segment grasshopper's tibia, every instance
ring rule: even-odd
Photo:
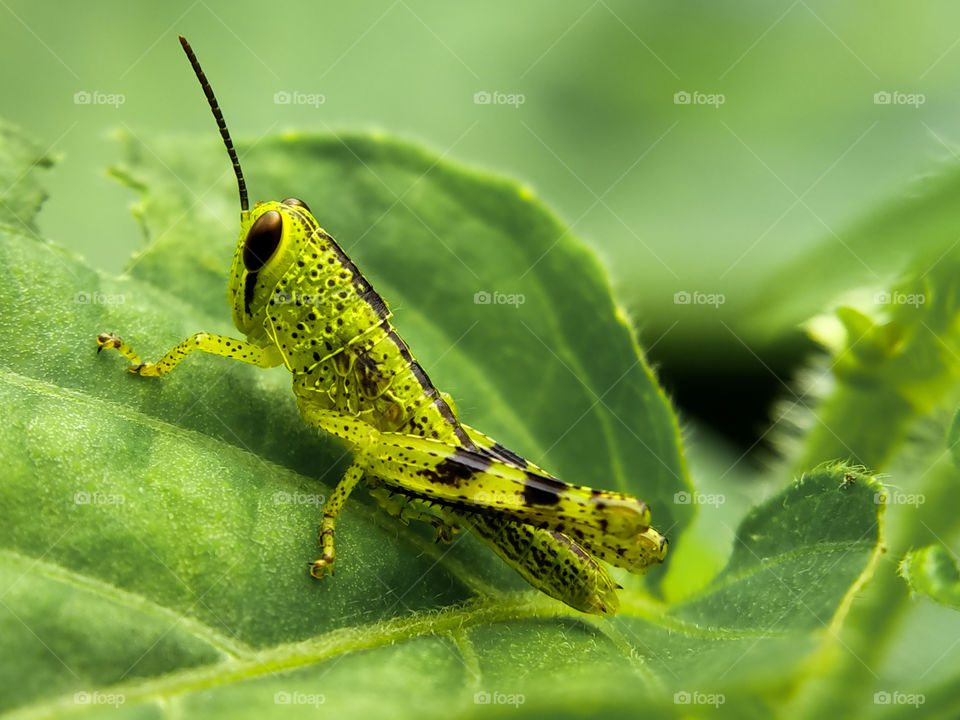
[[[472,513],[461,513],[451,508],[392,491],[373,478],[368,478],[369,491],[385,511],[406,523],[411,519],[427,522],[437,529],[437,541],[451,542],[453,534],[465,527],[472,531],[535,588],[584,612],[603,615],[615,613],[619,605],[616,591],[618,587],[610,578],[603,566],[580,546],[565,535],[516,522],[507,517]]]
[[[412,520],[428,523],[435,528],[437,534],[436,541],[448,543],[452,542],[453,536],[460,531],[460,527],[431,512],[428,508],[426,503],[418,499],[393,492],[384,486],[375,484],[375,479],[368,478],[368,490],[383,510],[406,525]]]
[[[620,606],[616,591],[619,586],[613,582],[602,565],[579,545],[563,534],[516,522],[502,515],[467,514],[463,516],[466,525],[535,588],[583,612],[603,615],[614,614]]]
[[[334,539],[335,520],[352,491],[363,475],[363,469],[355,463],[349,466],[335,488],[332,495],[324,505],[323,515],[319,537],[319,543],[322,549],[322,557],[310,564],[310,574],[316,578],[322,578],[327,570],[333,575],[333,564],[335,556]]]
[[[248,342],[224,336],[201,332],[195,334],[182,342],[164,355],[162,359],[155,363],[144,363],[130,345],[116,335],[104,333],[97,336],[98,352],[104,349],[113,349],[131,361],[128,371],[144,376],[162,376],[168,374],[191,352],[199,351],[240,361],[263,368],[270,368],[278,365],[283,361],[275,346],[263,348]]]

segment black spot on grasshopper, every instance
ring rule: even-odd
[[[458,486],[464,481],[470,480],[474,473],[470,468],[462,464],[452,461],[448,459],[441,462],[435,467],[435,473],[440,482],[451,485]]]
[[[460,484],[452,478],[448,477],[441,478],[439,474],[433,470],[429,469],[423,469],[414,471],[415,475],[425,478],[430,484],[442,484],[456,486]],[[431,490],[427,489],[426,492],[432,492]]]
[[[490,466],[490,460],[481,454],[460,448],[457,448],[451,457],[443,460],[431,470],[421,470],[417,474],[427,477],[432,481],[458,488],[464,481],[468,481],[477,473],[487,470]]]
[[[244,306],[246,314],[250,316],[250,306],[253,300],[258,275],[257,271],[247,272],[244,284]]]
[[[484,472],[489,469],[491,465],[491,460],[487,457],[477,452],[458,447],[454,451],[451,457],[445,460],[441,464],[449,464],[468,469],[469,474]]]
[[[568,487],[566,483],[548,476],[526,471],[527,480],[523,490],[524,501],[529,505],[551,506],[560,503],[560,494]]]

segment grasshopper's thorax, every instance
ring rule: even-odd
[[[281,202],[257,203],[247,219],[242,219],[241,239],[234,258],[228,295],[237,326],[252,341],[274,345],[280,352],[287,367],[295,374],[307,372],[310,367],[339,353],[349,345],[356,344],[391,316],[387,306],[331,236],[321,229],[305,204],[298,200],[290,199]]]
[[[332,409],[361,418],[379,430],[400,431],[471,445],[447,404],[388,320],[392,316],[385,302],[331,236],[321,229],[303,201],[289,199],[282,202],[257,203],[247,217],[241,217],[241,236],[233,261],[228,292],[235,323],[253,344],[274,347],[294,377],[294,389],[305,417],[316,408]]]

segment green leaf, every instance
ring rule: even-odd
[[[315,554],[319,504],[348,462],[340,445],[299,421],[285,371],[264,372],[213,358],[191,358],[171,376],[156,381],[127,374],[119,357],[94,354],[97,332],[120,331],[151,358],[195,330],[229,331],[226,307],[218,301],[231,242],[197,231],[232,206],[226,179],[186,214],[197,180],[186,159],[166,163],[187,181],[164,180],[162,167],[130,166],[121,173],[149,190],[139,212],[152,244],[124,278],[105,278],[68,253],[11,228],[0,228],[0,329],[9,340],[0,349],[0,460],[0,631],[10,663],[2,663],[3,707],[34,718],[87,709],[135,714],[263,716],[290,702],[288,710],[383,713],[386,704],[398,715],[490,715],[486,697],[502,712],[522,703],[529,713],[633,712],[640,706],[669,715],[686,714],[673,693],[728,700],[781,686],[783,669],[801,665],[825,628],[842,620],[850,594],[868,575],[880,543],[876,480],[843,466],[819,468],[755,510],[739,529],[730,563],[708,588],[679,604],[666,605],[630,582],[615,618],[585,616],[531,590],[483,546],[464,533],[450,549],[433,544],[430,529],[398,525],[357,494],[338,522],[338,573],[318,584],[305,571]],[[248,163],[252,187],[268,187],[272,196],[301,195],[329,224],[350,252],[397,311],[397,324],[440,386],[453,392],[464,418],[569,479],[641,493],[673,533],[689,521],[692,505],[673,498],[688,489],[670,410],[619,316],[596,264],[541,207],[515,186],[448,166],[417,149],[380,138],[353,137],[347,146],[324,138],[267,139],[254,150],[271,158]],[[473,304],[472,293],[482,289],[525,293],[527,301],[518,308]],[[305,167],[311,195],[282,186],[281,176]],[[396,217],[383,179],[402,187]],[[206,154],[196,152],[196,167],[207,168]],[[379,220],[365,235],[364,217]]]
[[[907,553],[899,565],[899,572],[905,578],[913,592],[926,594],[939,603],[960,609],[960,571],[955,557],[942,545],[936,544]]]

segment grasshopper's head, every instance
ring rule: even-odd
[[[236,326],[242,333],[256,335],[262,331],[267,306],[280,279],[302,255],[311,232],[318,225],[304,202],[294,197],[281,201],[257,202],[252,211],[242,213],[240,234],[229,277],[227,296],[233,310],[233,319]]]
[[[306,204],[294,197],[283,201],[258,202],[250,211],[245,182],[237,155],[215,96],[194,52],[184,37],[180,36],[179,40],[196,74],[216,121],[233,166],[238,185],[241,211],[241,224],[239,240],[234,256],[229,278],[227,297],[232,308],[235,326],[253,341],[262,334],[267,305],[279,280],[298,258],[306,245],[311,231],[318,227]]]

